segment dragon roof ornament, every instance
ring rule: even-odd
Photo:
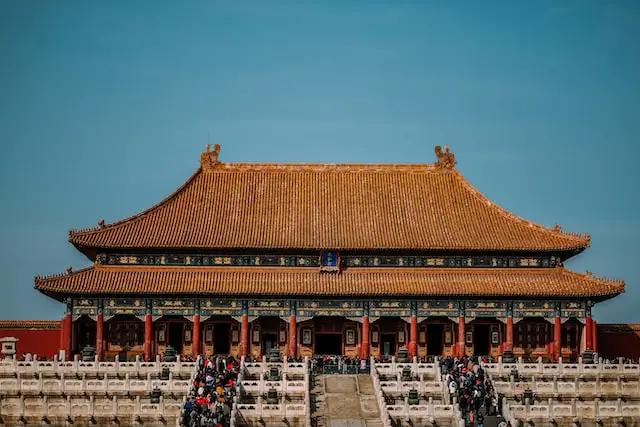
[[[450,150],[449,146],[445,146],[443,151],[441,146],[435,146],[435,152],[438,159],[436,166],[443,168],[449,169],[453,169],[456,163],[455,160],[455,155]]]
[[[206,144],[206,151],[202,153],[200,158],[201,166],[203,170],[210,170],[214,168],[221,163],[218,159],[221,147],[219,144],[214,144],[212,151],[210,144]]]

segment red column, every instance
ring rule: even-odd
[[[361,358],[366,359],[368,358],[370,353],[369,330],[369,315],[364,315],[362,319],[362,335],[361,354]]]
[[[591,316],[587,316],[586,318],[585,327],[585,350],[593,350],[593,339],[592,324],[592,320]]]
[[[592,341],[593,351],[596,352],[598,351],[597,346],[598,348],[597,341],[597,334],[598,336],[597,329],[597,322],[594,320],[592,320]]]
[[[200,346],[200,314],[196,313],[193,318],[193,336],[192,355],[194,359],[201,353]]]
[[[505,344],[503,348],[503,352],[509,350],[507,351],[512,351],[513,349],[513,318],[512,316],[508,316],[506,320],[506,337]]]
[[[561,351],[561,320],[560,316],[556,316],[554,320],[554,335],[553,352],[553,356],[554,360],[558,360],[562,356]]]
[[[465,354],[465,317],[463,316],[459,316],[458,331],[458,357],[463,357]]]
[[[145,314],[145,331],[144,354],[144,360],[149,361],[151,357],[151,353],[152,331],[152,317],[150,313]]]
[[[297,332],[296,315],[290,315],[289,322],[289,338],[288,353],[291,358],[297,358]]]
[[[413,315],[411,317],[410,330],[410,334],[409,353],[411,357],[417,356],[417,316]]]
[[[244,313],[241,317],[241,328],[240,332],[241,336],[240,347],[240,356],[247,356],[249,339],[249,328],[248,315]]]
[[[96,354],[99,360],[102,360],[103,356],[103,314],[97,314],[96,325]]]
[[[73,360],[71,353],[71,334],[72,322],[70,313],[65,313],[65,316],[61,319],[60,345],[60,349],[65,351],[65,356],[66,360]]]

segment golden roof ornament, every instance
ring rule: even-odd
[[[553,230],[553,231],[558,232],[559,232],[563,229],[562,228],[559,224],[555,224]]]
[[[435,165],[441,168],[453,169],[456,163],[455,160],[455,154],[451,153],[449,146],[445,146],[443,151],[441,146],[435,146],[435,152],[438,159]]]
[[[210,144],[206,144],[206,151],[202,153],[200,158],[201,166],[203,170],[209,170],[215,168],[215,166],[221,163],[218,159],[221,147],[219,144],[214,144],[212,151]]]

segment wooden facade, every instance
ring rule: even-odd
[[[219,146],[202,154],[200,168],[180,189],[159,204],[131,218],[95,228],[70,232],[70,241],[94,263],[90,267],[53,276],[36,278],[36,289],[67,304],[61,324],[60,350],[77,354],[87,344],[95,345],[100,358],[162,355],[169,344],[185,355],[208,354],[261,355],[276,347],[293,357],[335,353],[355,357],[394,355],[404,346],[415,356],[479,354],[497,356],[506,350],[528,357],[577,357],[584,349],[597,350],[596,326],[590,315],[593,304],[624,292],[624,283],[565,270],[563,262],[588,247],[590,237],[547,228],[519,218],[487,200],[456,172],[454,154],[436,147],[437,163],[430,165],[267,165],[222,163],[218,160]]]

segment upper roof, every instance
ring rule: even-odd
[[[624,282],[598,278],[569,271],[562,268],[506,268],[484,269],[454,268],[368,268],[346,269],[340,273],[320,273],[318,268],[296,267],[176,267],[154,266],[114,266],[97,264],[92,267],[61,275],[35,278],[35,287],[42,292],[57,296],[73,294],[107,295],[122,294],[134,295],[147,294],[239,295],[358,296],[460,296],[537,297],[591,297],[597,300],[610,298],[624,291]]]
[[[580,251],[589,245],[590,236],[561,232],[558,226],[550,229],[518,217],[489,200],[469,184],[456,169],[453,154],[436,147],[438,161],[434,164],[271,164],[225,163],[218,161],[219,145],[201,154],[201,166],[178,190],[151,208],[131,217],[108,225],[103,222],[96,228],[70,231],[69,240],[79,248],[264,248],[357,250],[366,249],[550,251]]]

